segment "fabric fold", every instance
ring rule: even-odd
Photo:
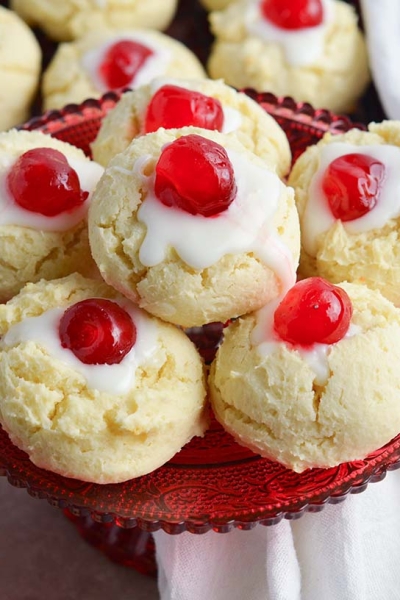
[[[211,532],[201,535],[186,533],[172,536],[160,531],[154,534],[156,546],[159,575],[158,583],[161,600],[322,600],[398,600],[400,596],[400,489],[400,470],[390,472],[382,482],[371,484],[363,493],[349,495],[341,504],[327,505],[320,514],[307,513],[295,521],[282,520],[279,524],[268,527],[259,525],[249,531],[234,530],[226,534]]]

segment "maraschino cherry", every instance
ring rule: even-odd
[[[226,151],[220,144],[196,134],[192,134],[178,138],[164,148],[156,165],[155,172],[156,172],[154,189],[156,197],[165,205],[169,207],[175,207],[194,215],[199,214],[206,217],[214,216],[227,209],[236,196],[237,188],[233,168]]]
[[[196,91],[189,90],[175,85],[164,85],[154,94],[147,108],[144,127],[146,133],[155,131],[161,127],[168,129],[175,128],[180,128],[186,126],[194,126],[206,129],[222,131],[224,116],[222,106],[219,100],[208,96]]]
[[[62,347],[70,349],[79,360],[86,364],[119,364],[136,342],[136,328],[129,314],[117,303],[107,299],[93,298],[78,302],[67,309],[61,318],[59,325],[59,335]]]
[[[153,53],[151,49],[142,44],[132,40],[120,40],[111,46],[107,51],[99,68],[100,75],[109,89],[118,89],[130,85],[138,70],[142,67],[145,62]]]
[[[342,221],[349,221],[361,217],[373,209],[379,200],[385,173],[385,165],[378,160],[365,154],[352,153],[339,157],[330,163],[323,176],[322,183],[322,188],[334,217]]]
[[[319,277],[313,277],[298,282],[288,291],[276,310],[274,316],[274,328],[280,338],[294,345],[308,346],[315,343],[326,344],[334,344],[344,337],[349,327],[352,314],[352,306],[349,296],[342,288],[338,287]]]
[[[278,27],[287,30],[295,30],[317,26],[321,24],[323,19],[323,8],[321,0],[262,0],[261,5],[261,12],[264,17]]]
[[[52,217],[80,206],[88,198],[88,192],[82,191],[77,173],[69,164],[65,156],[57,150],[50,148],[37,148],[28,151],[21,155],[10,169],[7,178],[7,183],[10,194],[16,203],[26,210]]]

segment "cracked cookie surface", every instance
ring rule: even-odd
[[[260,239],[264,249],[284,248],[283,264],[294,274],[297,264],[299,248],[299,230],[292,190],[282,183],[278,176],[236,139],[216,132],[187,127],[177,130],[161,130],[136,139],[122,152],[111,160],[94,193],[89,212],[89,235],[92,254],[102,275],[107,282],[147,311],[165,320],[185,327],[198,326],[215,321],[225,321],[260,307],[269,299],[278,295],[282,283],[273,264],[263,260],[252,246],[254,239]],[[152,249],[158,244],[162,231],[173,231],[176,237],[163,245],[164,257],[146,266],[141,258],[143,243],[149,231],[140,213],[148,198],[152,198],[154,167],[164,146],[181,137],[196,133],[237,153],[237,160],[245,165],[239,174],[245,190],[237,216],[226,216],[227,210],[214,220],[176,210],[162,213],[164,225],[149,238],[149,245]],[[262,213],[259,224],[248,204],[249,197],[258,198],[258,193],[266,203],[277,204],[269,219]],[[254,168],[259,180],[267,179],[271,184],[265,184],[265,194],[253,189],[247,194],[249,177],[246,170]],[[191,251],[202,261],[208,244],[212,260],[199,266],[183,258],[182,243],[186,241],[186,250]],[[219,218],[225,219],[220,238],[208,237],[209,222],[217,222]],[[236,244],[237,238],[230,233],[237,227],[240,246]],[[182,228],[177,231],[175,223],[182,217]],[[247,237],[242,245],[242,233]],[[203,245],[198,239],[207,239]],[[197,239],[191,237],[193,230]]]
[[[256,315],[246,316],[229,326],[211,369],[210,379],[211,401],[216,417],[238,442],[265,456],[299,472],[311,467],[327,467],[362,458],[391,440],[400,430],[400,372],[398,368],[400,357],[398,338],[400,331],[400,311],[379,294],[359,284],[340,284],[350,296],[353,306],[352,325],[357,328],[355,334],[332,345],[327,355],[327,373],[325,382],[316,384],[316,373],[296,349],[283,342],[278,344],[274,352],[264,356],[251,341],[256,321]]]
[[[203,364],[193,344],[180,329],[146,315],[142,315],[155,337],[154,349],[146,359],[138,363],[129,388],[117,393],[91,384],[83,371],[53,353],[46,340],[15,338],[8,342],[7,333],[30,318],[41,318],[52,308],[63,308],[87,298],[108,298],[117,302],[120,296],[103,282],[90,280],[79,275],[72,275],[62,279],[28,285],[8,303],[0,306],[0,336],[4,337],[0,345],[0,421],[14,443],[28,453],[34,464],[66,476],[99,483],[115,483],[145,474],[164,464],[194,435],[202,435],[207,425]],[[108,365],[107,378],[113,380],[117,365]]]

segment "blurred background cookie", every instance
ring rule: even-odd
[[[243,145],[269,163],[275,166],[279,175],[287,175],[291,161],[291,154],[288,140],[283,130],[273,118],[251,98],[226,85],[222,81],[187,79],[157,78],[150,83],[125,93],[114,109],[110,111],[103,121],[96,139],[92,145],[94,159],[105,166],[113,156],[127,147],[133,138],[156,130],[161,127],[168,129],[192,126],[221,131],[238,137]]]
[[[275,172],[234,138],[217,132],[188,127],[177,130],[159,130],[133,140],[126,150],[111,159],[93,195],[89,215],[89,234],[92,253],[102,275],[107,282],[154,315],[185,327],[197,326],[216,321],[224,321],[258,308],[270,299],[275,297],[294,282],[299,250],[299,227],[292,189],[286,186]]]
[[[25,283],[64,276],[75,271],[91,274],[96,272],[89,248],[87,229],[87,214],[91,193],[103,171],[101,166],[87,158],[80,149],[39,132],[12,131],[0,133],[0,302],[6,301],[18,292]]]
[[[200,0],[200,4],[202,4],[206,9],[210,11],[215,10],[221,10],[225,8],[230,4],[231,4],[237,0]]]
[[[302,248],[299,272],[301,276],[319,275],[335,282],[346,281],[360,281],[379,291],[397,305],[400,305],[400,179],[398,169],[400,162],[400,122],[396,121],[369,124],[368,132],[355,129],[338,136],[326,135],[318,144],[311,146],[298,158],[288,180],[295,190],[295,196],[300,218]]]
[[[339,0],[312,0],[304,3],[300,10],[297,2],[289,6],[280,0],[238,0],[222,11],[210,13],[210,23],[215,39],[208,62],[208,70],[212,78],[222,78],[229,84],[237,88],[252,87],[259,91],[268,91],[280,96],[291,96],[297,100],[309,102],[314,106],[341,112],[354,110],[369,81],[368,59],[364,39],[357,23],[358,17],[353,7]]]
[[[0,306],[0,421],[14,443],[26,452],[36,465],[68,477],[99,483],[116,483],[148,473],[168,461],[193,435],[202,435],[207,425],[203,365],[195,347],[181,330],[149,316],[118,295],[103,283],[73,275],[64,279],[29,285],[7,304]]]
[[[275,301],[257,313],[243,317],[226,328],[224,338],[211,369],[210,378],[211,401],[216,417],[239,443],[266,457],[298,472],[315,467],[331,467],[344,462],[360,459],[389,442],[400,431],[400,346],[398,342],[400,331],[400,312],[378,292],[359,285],[344,283],[337,287],[319,278],[310,278],[297,283],[281,301]]]
[[[162,30],[169,25],[176,11],[177,5],[177,0],[56,0],[10,0],[11,6],[28,24],[34,27],[40,27],[51,38],[58,41],[72,40],[81,36],[88,31],[92,31],[107,27],[116,28],[147,27]]]
[[[33,100],[38,88],[41,69],[41,50],[36,38],[28,26],[13,12],[0,6],[0,130],[4,130],[21,123],[28,118]]]
[[[162,33],[149,30],[103,30],[88,33],[74,42],[61,44],[44,74],[42,88],[44,108],[59,108],[69,103],[77,103],[91,97],[97,97],[109,90],[142,85],[149,82],[155,77],[163,75],[174,77],[206,77],[205,71],[196,56],[180,42]]]

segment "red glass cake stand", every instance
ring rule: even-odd
[[[364,459],[328,469],[315,469],[297,474],[238,445],[213,420],[211,427],[203,438],[195,438],[164,466],[145,476],[117,485],[98,485],[65,478],[38,468],[31,463],[26,454],[13,445],[4,431],[0,430],[0,473],[7,476],[11,484],[26,488],[33,497],[46,499],[52,504],[66,510],[86,539],[104,551],[111,558],[149,574],[155,572],[154,550],[150,533],[161,528],[172,535],[185,531],[201,534],[211,529],[220,532],[228,532],[233,528],[250,529],[258,525],[274,525],[283,518],[296,519],[306,512],[318,512],[328,503],[340,502],[350,493],[361,493],[369,483],[381,480],[387,472],[400,466],[400,435],[385,446]],[[295,159],[308,145],[315,143],[326,132],[338,133],[346,131],[353,125],[347,118],[336,116],[325,110],[315,110],[308,104],[296,103],[290,98],[278,99],[271,94],[260,94],[245,90],[277,120],[287,133]],[[102,118],[115,104],[119,97],[117,93],[108,93],[99,100],[88,100],[80,105],[70,105],[60,111],[52,111],[27,123],[22,129],[38,130],[74,144],[90,154],[90,144],[97,132]],[[192,332],[192,337],[207,361],[211,360],[221,333],[221,327],[213,325]]]

